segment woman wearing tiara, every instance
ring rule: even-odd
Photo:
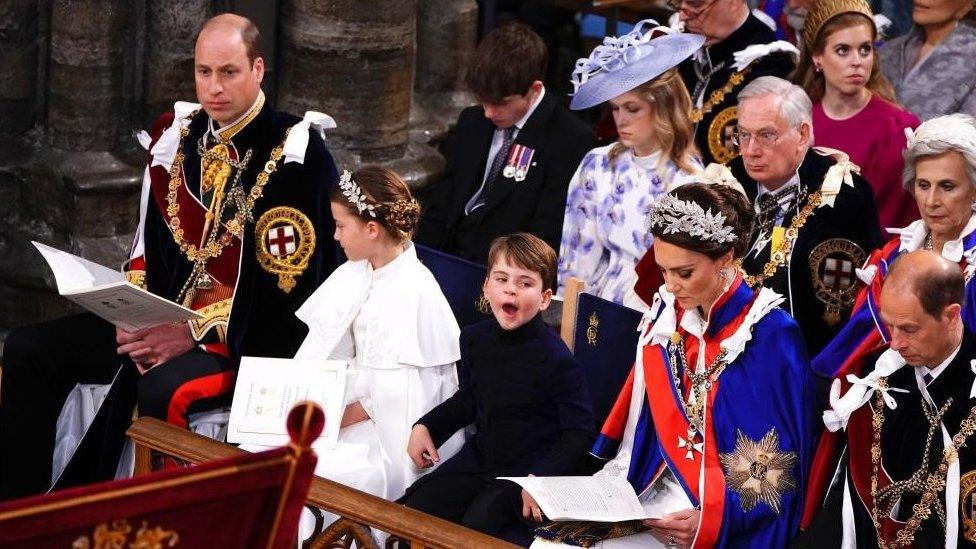
[[[690,34],[675,34],[650,19],[637,24],[633,31],[618,38],[608,38],[586,58],[579,60],[572,79],[576,90],[570,106],[574,109],[585,109],[609,101],[619,137],[618,142],[591,150],[582,161],[569,185],[559,257],[557,293],[561,295],[567,278],[574,277],[583,280],[589,293],[638,309],[646,307],[631,291],[634,281],[634,267],[650,246],[652,238],[643,228],[646,215],[654,201],[671,189],[694,178],[701,168],[688,113],[691,109],[690,97],[675,67],[700,47],[705,38]]]
[[[320,451],[316,474],[393,501],[421,474],[405,451],[413,422],[455,393],[458,387],[455,363],[460,358],[459,341],[460,330],[440,287],[427,268],[420,263],[410,239],[419,217],[419,206],[404,182],[393,171],[378,167],[364,167],[352,174],[344,170],[339,183],[330,193],[331,208],[336,224],[335,237],[349,260],[335,270],[295,313],[310,329],[295,358],[348,360],[352,374],[348,379],[337,447]],[[304,540],[331,523],[319,510],[304,511],[300,534]],[[461,438],[455,436],[439,454],[446,460],[460,448]]]
[[[783,299],[770,289],[751,290],[734,266],[748,244],[753,212],[743,193],[728,185],[693,183],[677,188],[657,202],[648,216],[655,260],[665,282],[658,290],[643,323],[635,366],[592,452],[608,461],[597,475],[622,476],[630,482],[648,515],[662,518],[629,523],[581,525],[577,523],[555,523],[537,530],[537,537],[562,542],[604,540],[604,547],[785,547],[797,533],[805,480],[813,443],[813,387],[803,339],[795,320],[777,306]]]

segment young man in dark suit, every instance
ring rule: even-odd
[[[521,231],[529,232],[541,238],[555,249],[559,249],[568,183],[585,153],[596,145],[592,130],[558,102],[542,83],[548,56],[546,46],[538,35],[522,24],[512,23],[498,28],[487,35],[477,49],[467,70],[466,83],[482,105],[463,110],[447,147],[448,165],[445,177],[433,187],[429,206],[423,214],[415,242],[482,263],[494,237]]]

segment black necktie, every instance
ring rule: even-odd
[[[506,163],[515,136],[516,126],[512,125],[504,129],[503,140],[500,148],[495,155],[492,161],[488,174],[476,199],[471,205],[468,213],[472,212],[476,209],[484,204],[496,178],[500,175],[502,170]]]
[[[759,209],[756,222],[757,236],[762,237],[766,237],[771,233],[780,209],[777,197],[774,193],[765,193],[758,197],[757,202]]]
[[[485,182],[485,195],[490,190],[491,186],[502,170],[509,155],[510,150],[513,143],[516,127],[513,125],[504,130],[502,145],[493,159],[489,173]]]

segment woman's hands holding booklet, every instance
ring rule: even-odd
[[[691,547],[697,531],[700,519],[700,511],[695,509],[688,509],[670,513],[659,519],[647,519],[642,522],[651,529],[652,535],[669,546],[683,547]]]
[[[526,519],[539,523],[543,522],[543,514],[539,505],[533,497],[524,488],[521,490],[522,506],[522,516]],[[530,477],[535,475],[528,474]]]

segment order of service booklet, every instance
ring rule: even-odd
[[[317,448],[330,448],[336,445],[342,414],[344,410],[344,395],[347,373],[347,362],[339,360],[266,358],[244,356],[240,362],[229,421],[227,440],[232,443],[277,446],[286,445],[290,440],[287,432],[286,421],[289,411],[299,402],[310,401],[319,405],[325,413],[325,430],[313,446]]]
[[[201,317],[199,313],[129,283],[124,274],[80,257],[37,242],[31,241],[52,269],[60,295],[124,330],[131,332],[164,324],[180,322]]]
[[[616,522],[654,518],[660,518],[662,514],[649,512],[643,508],[633,488],[626,478],[603,476],[569,476],[541,477],[498,477],[499,479],[512,481],[523,487],[537,502],[541,510],[549,520],[566,521],[573,520],[599,522]]]

